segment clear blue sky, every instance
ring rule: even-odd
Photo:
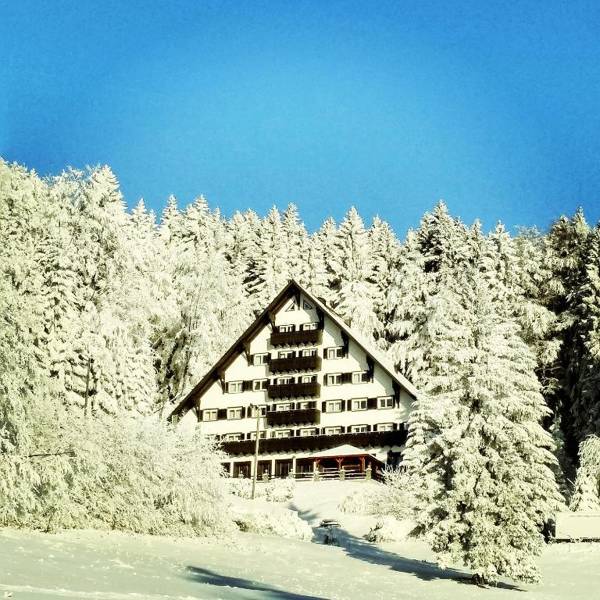
[[[480,216],[488,228],[499,218],[510,226],[536,224],[545,228],[553,218],[583,206],[591,222],[600,219],[600,3],[596,1],[445,2],[407,1],[220,2],[196,1],[48,1],[12,0],[0,6],[0,156],[37,169],[42,174],[58,172],[67,165],[107,163],[115,170],[129,206],[141,196],[158,211],[173,192],[182,206],[201,193],[227,214],[250,207],[263,214],[273,204],[297,203],[308,226],[314,229],[329,213],[338,220],[352,203],[367,219],[377,212],[402,234],[442,197],[466,222]]]

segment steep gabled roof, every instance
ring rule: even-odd
[[[194,398],[203,393],[207,387],[215,381],[219,372],[228,367],[244,348],[259,332],[265,326],[270,322],[270,314],[275,311],[290,298],[299,293],[303,294],[311,300],[317,308],[325,314],[369,356],[377,363],[400,385],[412,396],[416,398],[418,393],[415,387],[403,376],[396,372],[392,364],[382,352],[373,347],[372,343],[366,340],[350,328],[343,319],[324,303],[309,292],[294,280],[290,281],[247,329],[241,335],[177,406],[168,417],[169,421],[174,416],[184,414],[194,406]]]

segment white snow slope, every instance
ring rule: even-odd
[[[426,547],[414,541],[373,546],[360,538],[375,519],[340,513],[336,508],[343,497],[365,482],[299,483],[291,506],[312,525],[317,525],[321,518],[339,518],[343,528],[338,546],[241,533],[232,540],[181,539],[91,531],[67,531],[55,535],[5,529],[0,531],[0,596],[20,600],[67,598],[113,600],[265,599],[290,600],[311,600],[322,598],[351,600],[406,599],[446,600],[451,598],[519,600],[600,599],[600,544],[555,544],[547,547],[540,561],[543,583],[538,586],[514,586],[508,582],[496,588],[478,588],[466,582],[468,574],[460,569],[443,570],[437,567]]]

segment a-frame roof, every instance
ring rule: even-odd
[[[314,296],[294,280],[290,281],[265,309],[232,345],[176,407],[167,418],[171,420],[174,416],[186,414],[194,405],[194,399],[203,394],[206,389],[216,380],[219,372],[224,369],[243,351],[246,344],[250,343],[263,327],[269,324],[271,314],[279,309],[287,300],[300,293],[306,296],[321,311],[326,315],[345,333],[369,356],[377,363],[401,386],[412,396],[416,398],[418,393],[415,387],[403,376],[397,372],[389,359],[370,342],[349,327],[342,318],[322,301]]]

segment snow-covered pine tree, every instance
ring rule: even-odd
[[[312,236],[312,245],[315,252],[319,252],[323,258],[324,278],[322,283],[320,296],[331,306],[334,302],[337,283],[332,265],[336,260],[336,243],[337,227],[333,218],[329,217],[324,221],[322,225]]]
[[[157,357],[160,403],[164,410],[183,396],[226,347],[246,326],[250,311],[243,283],[244,273],[234,268],[229,260],[231,236],[218,212],[211,212],[204,198],[198,198],[185,212],[180,226],[168,242],[172,273],[173,304],[177,312],[169,317],[153,342]]]
[[[531,581],[538,577],[534,559],[542,550],[542,526],[561,502],[553,472],[552,440],[540,423],[547,411],[535,374],[535,358],[519,334],[519,325],[505,316],[493,300],[503,293],[493,288],[476,266],[462,272],[433,299],[436,308],[427,325],[431,342],[429,381],[417,403],[417,422],[411,424],[407,453],[408,464],[419,473],[415,511],[416,531],[427,539],[442,562],[460,561],[474,571],[477,578],[492,582],[502,576]]]
[[[549,368],[558,384],[547,393],[547,399],[550,407],[559,418],[563,436],[565,452],[571,460],[576,461],[579,443],[584,439],[587,430],[579,430],[576,422],[585,421],[586,416],[573,413],[578,402],[582,372],[584,367],[586,352],[584,341],[586,335],[582,329],[583,321],[578,313],[581,309],[580,293],[585,277],[586,256],[589,249],[590,228],[586,221],[582,210],[578,210],[572,218],[562,217],[553,224],[546,238],[547,249],[545,258],[552,274],[545,287],[545,305],[557,315],[553,334],[562,343],[557,358]]]
[[[575,385],[575,391],[572,408],[573,418],[573,426],[580,438],[593,434],[600,435],[600,225],[589,233],[585,261],[584,273],[580,288],[574,294],[574,313],[579,334],[583,343],[577,356],[578,380]]]
[[[66,446],[62,437],[63,429],[56,387],[48,376],[48,360],[44,349],[38,344],[44,335],[44,312],[45,298],[42,278],[38,262],[40,245],[47,241],[48,218],[52,213],[46,213],[49,196],[48,187],[35,174],[15,164],[10,165],[0,159],[0,479],[0,525],[20,525],[31,512],[43,510],[45,495],[62,484],[69,466]]]
[[[376,313],[376,307],[380,301],[378,297],[377,288],[374,282],[374,267],[371,247],[369,241],[369,237],[363,222],[356,209],[352,207],[341,224],[336,236],[334,250],[330,263],[333,273],[333,286],[335,290],[334,308],[347,323],[360,333],[368,338],[377,338],[383,329]]]
[[[448,286],[452,287],[466,265],[473,264],[474,236],[460,221],[450,216],[444,203],[440,202],[431,213],[425,213],[418,230],[409,232],[405,243],[401,249],[399,264],[395,279],[389,291],[386,309],[389,315],[385,335],[389,342],[389,351],[399,371],[405,374],[419,388],[427,387],[430,362],[429,352],[431,347],[429,323],[434,312],[438,310],[436,299]]]
[[[373,280],[377,290],[375,310],[379,321],[384,325],[389,322],[390,316],[387,311],[388,305],[387,298],[397,273],[400,254],[400,244],[389,224],[375,216],[368,232],[373,260]],[[384,333],[377,339],[382,348],[386,348],[389,342]]]
[[[259,239],[259,251],[257,255],[252,275],[253,280],[249,286],[249,290],[252,296],[253,305],[261,310],[275,297],[288,282],[291,276],[290,265],[290,249],[288,245],[288,234],[284,229],[279,210],[273,206],[262,222],[262,227]]]
[[[297,206],[291,202],[282,215],[282,228],[287,240],[288,252],[288,267],[289,277],[298,280],[302,273],[307,257],[309,240],[307,232],[304,224],[300,218]]]
[[[424,268],[425,258],[421,252],[415,231],[409,231],[400,252],[399,263],[385,297],[387,318],[384,335],[388,345],[387,350],[397,369],[419,388],[422,376],[427,366],[426,354],[428,349],[420,338],[420,331],[425,327],[428,318],[429,278]]]
[[[580,444],[579,459],[579,465],[574,487],[574,492],[570,501],[570,509],[579,512],[600,512],[600,438],[594,435],[590,435]]]
[[[321,239],[316,232],[309,239],[306,246],[306,253],[304,261],[301,264],[301,271],[298,280],[300,284],[306,287],[317,297],[323,299],[326,303],[330,296],[330,289],[328,283],[328,279],[325,252]]]

